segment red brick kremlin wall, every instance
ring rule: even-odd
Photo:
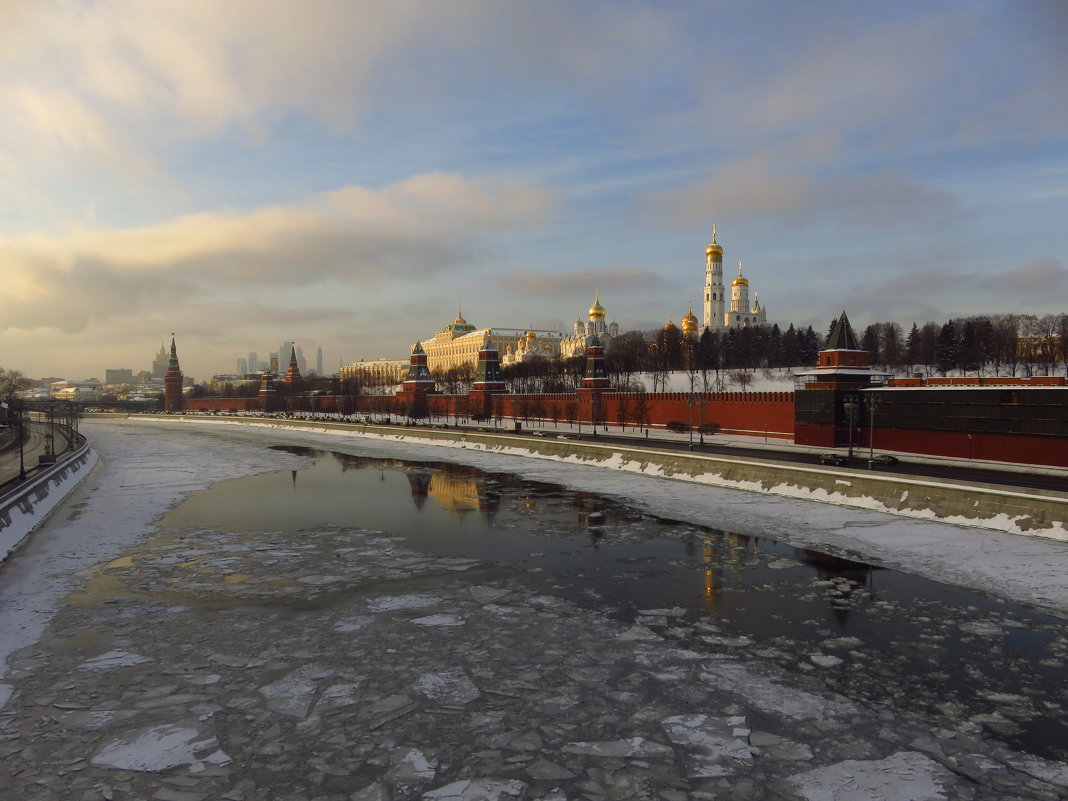
[[[792,392],[728,392],[697,394],[697,400],[705,399],[704,407],[692,406],[692,425],[717,423],[721,432],[793,440],[794,397]],[[689,393],[607,393],[602,393],[598,420],[612,428],[638,428],[639,412],[645,427],[662,428],[672,422],[690,424]],[[589,425],[594,413],[589,394],[497,395],[487,411],[492,417],[510,421],[557,420],[561,425],[571,420]],[[388,414],[404,417],[408,411],[403,399],[390,396],[312,396],[276,399],[274,411],[339,412],[350,414]],[[259,398],[209,398],[186,398],[184,405],[185,412],[264,411]],[[467,395],[435,395],[428,396],[428,408],[434,417],[472,419],[479,410],[472,408]]]

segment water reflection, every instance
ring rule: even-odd
[[[686,612],[669,623],[694,646],[743,657],[736,649],[750,648],[792,669],[819,670],[819,678],[836,691],[879,704],[891,695],[900,706],[940,715],[951,707],[1015,745],[1060,758],[1068,757],[1068,730],[1058,710],[1068,707],[1068,651],[1062,621],[968,591],[814,550],[795,548],[773,540],[655,518],[600,496],[449,463],[415,463],[286,446],[285,450],[315,459],[315,465],[283,479],[285,492],[272,475],[241,478],[193,495],[161,522],[173,528],[214,527],[220,530],[282,532],[297,538],[314,538],[318,527],[382,530],[403,536],[408,546],[434,556],[474,558],[508,566],[516,580],[646,626],[643,610],[680,608]],[[1036,699],[1026,720],[1013,708],[1011,726],[1000,717],[1000,699],[1023,695]]]

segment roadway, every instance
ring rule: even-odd
[[[27,429],[23,457],[27,474],[33,468],[37,467],[40,456],[46,452],[50,428],[47,423],[36,423],[27,421]],[[9,489],[4,484],[18,478],[20,470],[20,457],[16,433],[12,443],[0,453],[0,488]],[[55,426],[56,453],[62,453],[69,445],[69,441],[64,430],[59,426]]]
[[[944,479],[949,481],[999,485],[1013,488],[1063,492],[1068,491],[1068,476],[1065,472],[1024,472],[988,466],[981,467],[930,460],[918,454],[913,457],[900,455],[898,465],[876,465],[873,469],[881,473],[911,477]],[[853,460],[846,466],[834,467],[819,465],[819,449],[798,450],[797,446],[778,444],[772,441],[762,447],[748,447],[743,443],[732,442],[720,444],[714,442],[714,435],[706,436],[706,443],[702,446],[695,435],[692,451],[698,454],[734,457],[846,471],[868,472],[868,450],[855,449]],[[580,436],[584,442],[690,452],[690,443],[685,440],[606,433],[602,431],[593,437],[587,427]],[[500,428],[497,433],[540,438],[535,431],[512,432]],[[460,428],[475,431],[492,429],[486,426],[460,426]],[[557,438],[559,431],[547,431],[542,435],[547,439]],[[845,455],[845,449],[824,449]],[[569,438],[577,438],[575,433],[565,432]],[[1046,468],[1035,467],[1036,471]]]

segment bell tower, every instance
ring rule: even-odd
[[[713,224],[712,237],[712,242],[706,249],[706,276],[703,301],[704,317],[703,322],[704,326],[714,329],[721,328],[724,324],[724,313],[725,309],[722,260],[723,256],[723,249],[716,241],[716,224]]]

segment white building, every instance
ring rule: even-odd
[[[560,351],[562,357],[585,356],[587,348],[596,335],[601,345],[607,347],[611,340],[619,335],[619,325],[615,322],[606,325],[606,311],[599,301],[599,293],[595,293],[595,301],[588,311],[588,321],[584,322],[580,319],[574,324],[573,335],[566,338],[561,342]]]
[[[712,243],[706,248],[706,277],[704,291],[704,326],[714,330],[767,325],[767,310],[760,305],[758,293],[755,293],[751,304],[749,297],[749,281],[742,275],[742,262],[738,261],[738,275],[732,280],[729,304],[723,280],[723,249],[716,241],[716,227],[713,223]]]

